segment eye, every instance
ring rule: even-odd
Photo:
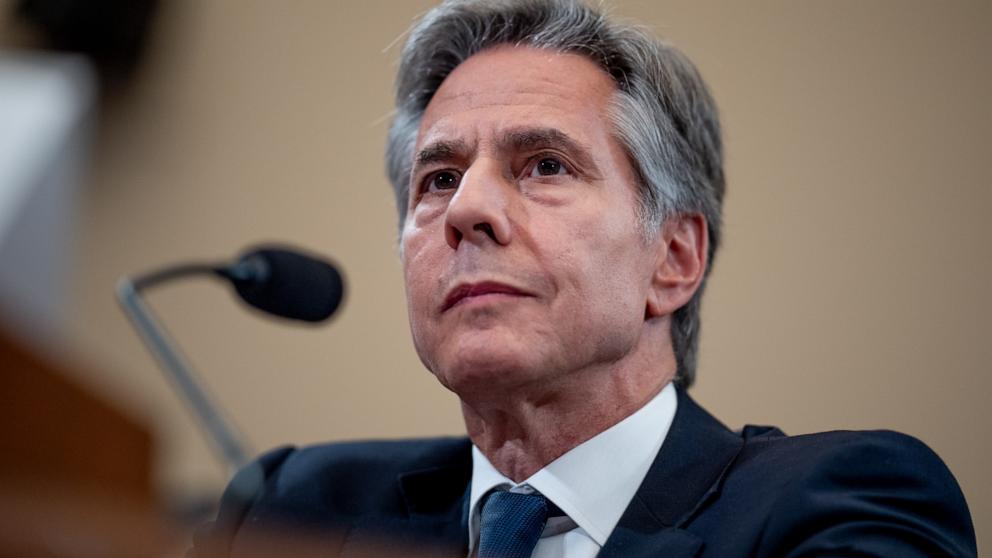
[[[564,164],[557,158],[553,157],[545,157],[538,160],[532,169],[530,175],[531,177],[560,175],[569,173]]]
[[[446,170],[442,170],[434,173],[428,177],[426,188],[429,191],[450,190],[458,187],[460,180],[460,176],[455,172]]]

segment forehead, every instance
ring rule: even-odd
[[[456,139],[472,143],[482,141],[506,129],[524,126],[559,129],[580,141],[593,144],[606,139],[598,136],[609,133],[607,110],[616,86],[611,77],[585,56],[525,46],[505,46],[491,48],[474,55],[458,66],[444,81],[429,103],[422,120],[416,146],[440,139]]]

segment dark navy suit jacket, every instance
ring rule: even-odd
[[[889,431],[852,432],[844,431],[789,437],[773,427],[746,427],[741,433],[731,432],[679,390],[677,414],[661,449],[640,488],[598,556],[631,558],[857,556],[928,557],[976,555],[975,535],[966,502],[954,478],[936,454],[916,439]],[[196,538],[193,555],[255,556],[280,553],[252,534],[267,532],[291,533],[320,541],[321,556],[365,556],[374,547],[376,556],[410,556],[420,549],[427,556],[466,557],[468,496],[472,464],[470,440],[460,438],[420,440],[338,443],[300,449],[284,448],[270,452],[237,475],[225,493],[217,521]]]

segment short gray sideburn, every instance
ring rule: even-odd
[[[413,27],[403,50],[396,83],[396,112],[388,136],[386,158],[388,176],[395,193],[401,229],[405,220],[413,153],[420,122],[429,101],[445,79],[462,61],[487,48],[503,44],[522,45],[584,55],[594,61],[616,81],[618,88],[610,111],[618,141],[623,145],[640,182],[640,215],[647,234],[653,234],[671,215],[701,213],[707,221],[709,240],[707,275],[712,268],[714,256],[720,241],[721,208],[725,187],[720,129],[716,105],[697,70],[684,54],[637,27],[609,20],[602,12],[577,0],[449,0],[431,10]],[[700,323],[700,301],[705,285],[705,279],[689,302],[673,314],[671,336],[678,367],[676,384],[688,388],[695,379]]]

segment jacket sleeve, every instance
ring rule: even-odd
[[[287,458],[296,449],[286,446],[267,452],[238,471],[229,483],[222,495],[216,519],[199,526],[193,536],[193,546],[187,553],[187,558],[219,558],[229,556],[233,540],[252,505],[261,498],[268,482]]]
[[[823,458],[784,487],[762,537],[767,555],[791,557],[864,556],[891,557],[973,557],[977,555],[974,529],[964,496],[949,470],[936,454],[920,441],[894,432],[880,431],[864,433],[832,448]]]

